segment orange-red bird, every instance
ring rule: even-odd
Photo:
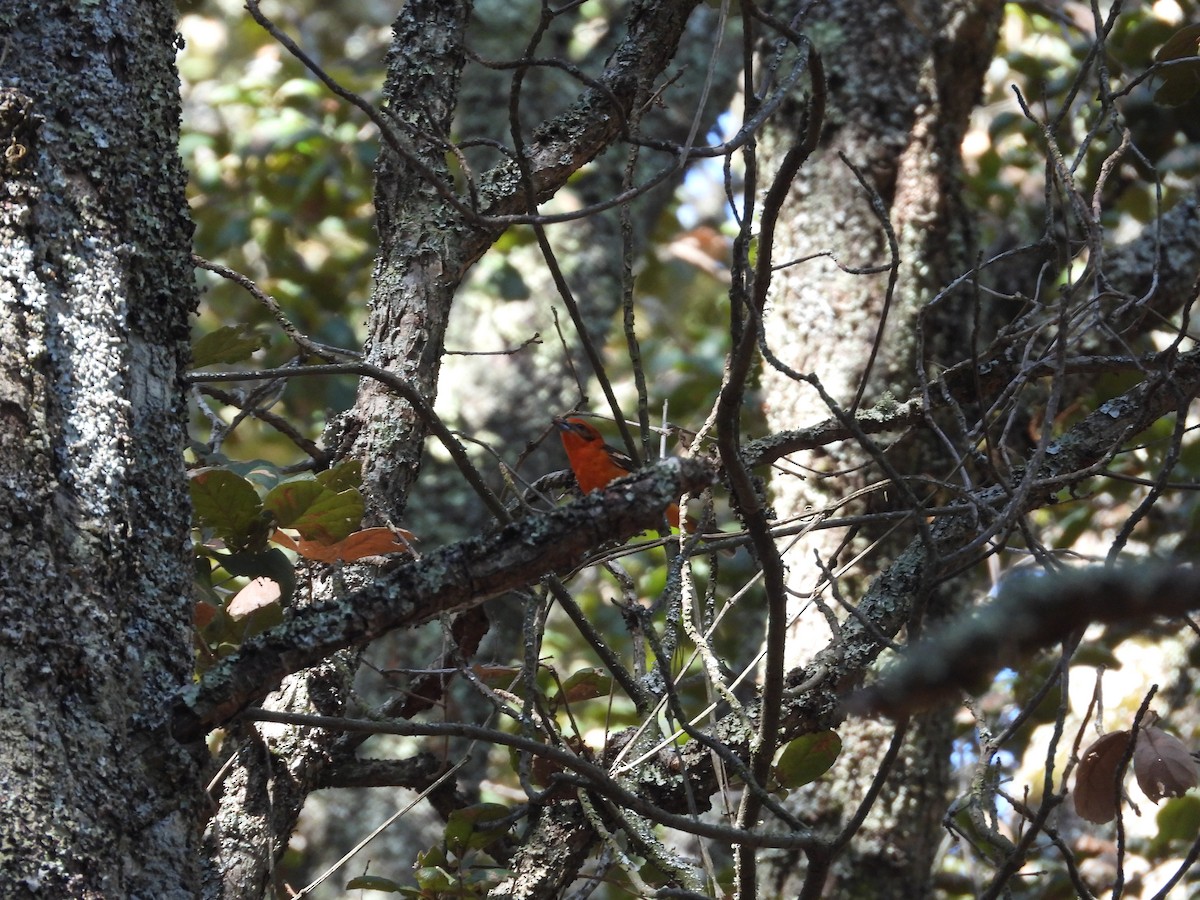
[[[574,417],[566,418],[555,417],[553,421],[559,432],[570,465],[581,491],[585,494],[604,487],[612,481],[629,474],[633,469],[633,463],[628,455],[605,443],[602,434],[586,420]],[[680,515],[678,504],[673,503],[664,511],[670,526],[679,527]],[[694,531],[695,524],[685,518],[685,527],[688,532]]]

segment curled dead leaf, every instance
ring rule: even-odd
[[[1107,823],[1116,817],[1120,796],[1117,780],[1117,770],[1128,748],[1130,732],[1122,730],[1107,733],[1096,740],[1085,750],[1076,773],[1073,795],[1076,812],[1083,818],[1097,824]]]
[[[1180,739],[1155,726],[1147,726],[1140,731],[1133,758],[1133,767],[1140,788],[1151,801],[1157,803],[1165,797],[1179,797],[1198,784],[1200,777],[1195,760]]]

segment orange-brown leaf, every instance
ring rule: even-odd
[[[1130,736],[1129,731],[1107,732],[1086,748],[1076,773],[1073,794],[1076,811],[1082,818],[1097,824],[1107,823],[1116,817],[1120,796],[1116,781],[1118,768],[1127,750]]]
[[[212,622],[218,612],[217,608],[212,604],[205,601],[197,601],[194,605],[194,611],[193,622],[196,628],[203,629]]]
[[[280,529],[276,529],[270,539],[273,542],[279,544],[287,549],[297,552],[299,551],[299,545],[295,538]]]
[[[491,664],[476,664],[470,667],[474,673],[486,686],[494,688],[508,688],[521,673],[520,667]]]
[[[384,527],[372,527],[355,532],[339,542],[327,543],[313,540],[295,539],[278,529],[271,539],[307,559],[319,562],[331,563],[339,561],[351,562],[372,556],[380,556],[398,552],[412,553],[411,542],[416,540],[413,534],[403,529],[391,529]]]

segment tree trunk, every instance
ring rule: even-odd
[[[897,239],[896,283],[889,297],[889,272],[847,274],[825,257],[780,270],[775,277],[766,336],[779,360],[799,372],[815,374],[842,409],[870,406],[888,390],[902,399],[915,385],[918,315],[940,286],[970,266],[970,239],[958,190],[959,146],[994,48],[1001,4],[995,0],[869,3],[845,0],[815,6],[816,18],[801,23],[821,53],[827,70],[828,112],[820,148],[797,179],[779,225],[774,258],[777,264],[829,250],[842,266],[859,269],[893,263],[888,237],[869,194],[840,153],[855,167],[878,198]],[[824,887],[830,897],[925,897],[947,788],[950,727],[944,716],[936,714],[911,724],[900,759],[858,837],[834,865]],[[832,636],[825,617],[809,599],[815,592],[835,607],[814,554],[835,571],[884,532],[867,528],[844,548],[845,532],[813,532],[786,554],[792,591],[788,667],[803,666]],[[845,746],[837,767],[817,783],[793,798],[802,818],[836,831],[854,814],[888,746],[892,728],[880,722],[852,720],[838,729]],[[808,479],[777,478],[772,488],[780,518],[831,505],[885,476],[858,444],[848,443],[796,460],[816,473]],[[769,425],[775,431],[804,427],[832,415],[815,391],[767,365],[763,380]],[[925,325],[925,355],[940,360],[970,344],[972,316],[959,310]],[[795,116],[775,118],[764,131],[759,170],[768,178],[803,127]],[[930,446],[892,448],[887,458],[903,476],[925,472],[944,478]],[[784,855],[774,855],[764,874],[772,892],[795,894],[805,872]],[[838,579],[840,596],[855,603],[879,565],[859,566]],[[871,559],[885,558],[913,536],[911,529],[877,546]],[[880,329],[878,353],[868,373],[868,364]]]
[[[196,302],[189,254],[191,232],[177,147],[179,114],[173,5],[144,0],[119,4],[8,4],[0,13],[4,84],[0,94],[0,518],[0,842],[0,884],[6,897],[193,897],[200,878],[199,827],[206,807],[195,758],[165,732],[168,699],[191,679],[188,513],[182,457],[186,423],[181,376],[187,357],[188,315]]]

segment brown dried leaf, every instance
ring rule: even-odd
[[[1116,781],[1117,770],[1128,747],[1130,732],[1122,730],[1108,733],[1099,738],[1085,750],[1076,773],[1073,794],[1076,811],[1082,818],[1097,824],[1107,823],[1116,817],[1120,797]]]
[[[1176,737],[1154,726],[1141,728],[1133,758],[1133,767],[1140,788],[1151,801],[1158,803],[1163,797],[1179,797],[1198,784],[1200,777],[1196,763],[1183,743]]]
[[[270,539],[308,559],[322,563],[352,562],[371,556],[383,556],[391,553],[402,552],[414,555],[412,545],[416,540],[414,534],[402,528],[372,527],[354,532],[344,539],[333,543],[318,540],[296,539],[278,528]]]

